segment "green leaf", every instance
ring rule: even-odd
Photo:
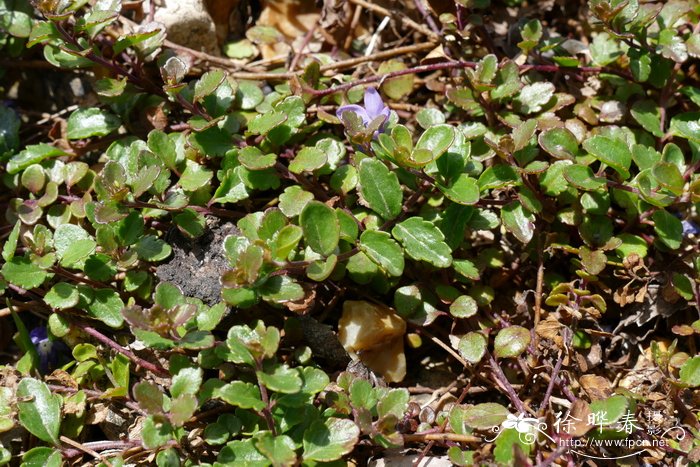
[[[214,465],[229,466],[241,465],[247,467],[266,467],[270,465],[270,461],[260,452],[257,449],[254,444],[254,440],[249,438],[243,441],[239,440],[235,440],[228,443],[221,451],[218,457],[218,462]]]
[[[684,299],[688,301],[692,300],[693,296],[694,296],[693,283],[690,278],[686,275],[675,272],[672,275],[671,283],[678,294]]]
[[[632,156],[629,148],[625,142],[604,136],[594,136],[582,142],[584,149],[600,161],[611,167],[619,173],[625,181],[630,175],[629,169],[631,164]]]
[[[455,140],[456,134],[453,126],[445,124],[439,124],[431,127],[423,133],[417,142],[413,151],[426,150],[431,154],[430,159],[424,161],[420,161],[422,166],[439,158],[445,153]]]
[[[275,467],[280,467],[293,466],[297,457],[295,451],[296,447],[292,439],[287,435],[274,436],[269,432],[263,432],[255,441],[256,448],[272,462]]]
[[[58,259],[61,259],[70,247],[76,242],[83,240],[90,240],[91,238],[90,234],[81,227],[71,224],[62,224],[55,229],[54,236],[54,245]]]
[[[468,295],[459,295],[450,306],[449,310],[452,315],[457,318],[468,318],[475,315],[478,310],[478,306],[474,298]]]
[[[520,433],[514,428],[509,428],[501,431],[498,437],[495,441],[495,447],[493,451],[494,457],[498,465],[514,465],[516,461],[515,453],[519,451],[522,452],[525,458],[529,458],[529,453],[532,448],[532,443],[530,443],[523,441],[524,435]],[[516,445],[518,450],[516,451]]]
[[[634,103],[630,110],[632,117],[647,131],[658,138],[663,137],[664,133],[661,127],[660,115],[660,111],[657,103],[651,100],[642,100]]]
[[[171,396],[175,398],[181,395],[186,394],[196,395],[200,388],[202,381],[202,368],[182,368],[172,379],[172,383],[170,389]]]
[[[447,198],[456,203],[463,205],[471,205],[476,204],[479,200],[480,191],[479,184],[476,180],[470,177],[466,174],[462,173],[453,181],[449,187],[444,186],[438,183],[437,186]]]
[[[253,134],[266,135],[273,129],[279,126],[283,123],[287,121],[287,115],[276,111],[271,111],[266,113],[257,115],[248,123],[248,130]]]
[[[318,420],[314,421],[304,433],[303,438],[303,458],[307,461],[311,461],[330,462],[338,459],[352,451],[359,439],[360,429],[350,420],[332,417],[322,421]]]
[[[569,186],[568,181],[564,178],[562,174],[565,167],[572,164],[572,162],[568,160],[560,160],[552,164],[544,173],[539,176],[539,182],[543,189],[544,194],[551,196],[557,196],[566,190]]]
[[[204,73],[195,83],[193,101],[198,102],[213,93],[219,87],[226,77],[225,72],[219,69],[215,69]]]
[[[163,412],[164,393],[153,383],[143,381],[134,385],[133,390],[134,397],[138,403],[141,409],[150,414],[157,414]]]
[[[685,113],[679,114],[672,118],[670,126],[670,131],[675,135],[687,139],[696,143],[700,143],[700,112],[689,112]]]
[[[405,75],[383,80],[381,85],[381,89],[386,96],[393,100],[398,100],[411,93],[413,89],[414,77],[412,74]],[[406,64],[399,60],[393,59],[381,63],[378,70],[379,75],[402,70],[407,68]]]
[[[204,234],[206,226],[206,220],[203,215],[190,208],[186,208],[181,213],[174,216],[173,219],[181,232],[188,238],[197,238]]]
[[[300,215],[299,221],[303,231],[305,242],[316,252],[325,256],[331,254],[338,244],[340,233],[340,228],[337,216],[333,209],[325,204],[318,201],[310,201],[304,208]]]
[[[252,384],[239,381],[235,381],[220,388],[217,392],[217,397],[234,406],[246,409],[262,410],[265,406],[265,404],[261,399],[259,388]]]
[[[333,272],[337,264],[337,255],[332,254],[325,259],[313,261],[310,265],[307,266],[306,271],[307,277],[315,281],[320,282],[325,281]]]
[[[139,258],[145,261],[151,262],[155,262],[163,260],[170,256],[172,249],[166,242],[152,235],[147,235],[138,240],[134,248]]]
[[[696,356],[687,360],[682,366],[680,370],[680,380],[685,384],[690,387],[696,387],[700,386],[700,356]]]
[[[381,397],[377,404],[377,413],[380,419],[389,415],[393,415],[399,419],[402,419],[408,407],[409,397],[408,389],[403,388],[393,389]]]
[[[2,250],[2,258],[6,261],[11,261],[13,258],[16,251],[17,243],[19,237],[20,229],[22,223],[19,219],[15,224],[10,234],[4,244]]]
[[[273,367],[271,373],[269,370],[256,372],[259,381],[269,389],[276,392],[288,394],[298,393],[302,386],[302,381],[297,370],[289,368],[287,365],[282,364],[278,364]]]
[[[112,289],[96,289],[94,292],[94,299],[88,306],[87,312],[93,317],[114,328],[119,328],[123,323],[123,317],[121,311],[125,306],[119,295]]]
[[[614,62],[617,58],[623,54],[617,40],[607,33],[603,32],[596,35],[589,47],[590,52],[593,63],[597,66],[604,66]]]
[[[89,238],[87,239],[83,239],[77,240],[70,244],[66,250],[64,251],[60,260],[60,264],[65,267],[71,267],[79,269],[84,269],[84,265],[85,259],[93,253],[97,245],[93,239]]]
[[[258,291],[263,299],[270,303],[285,303],[291,301],[301,300],[305,295],[304,289],[292,278],[288,276],[276,276],[267,280],[263,285],[258,288]]]
[[[399,244],[395,242],[387,232],[365,230],[360,237],[360,249],[371,259],[376,263],[391,276],[399,277],[403,274],[404,266],[404,254],[402,249]]]
[[[71,308],[77,305],[79,300],[79,291],[74,285],[64,282],[59,282],[54,285],[46,294],[44,298],[45,303],[55,309],[64,309]]]
[[[659,162],[653,166],[651,173],[658,183],[663,187],[667,189],[677,196],[682,195],[685,181],[679,169],[675,164],[664,162]]]
[[[521,89],[516,101],[520,103],[522,110],[525,114],[531,114],[540,111],[544,105],[548,103],[553,96],[555,91],[555,88],[553,84],[548,82],[537,82],[526,86]]]
[[[10,283],[25,289],[33,289],[38,287],[45,281],[48,276],[47,272],[36,264],[26,257],[18,257],[14,256],[12,260],[5,263],[0,271],[5,279]]]
[[[398,216],[401,211],[403,198],[403,194],[396,174],[390,171],[380,160],[368,159],[361,160],[359,171],[360,189],[362,196],[372,210],[379,214],[384,220],[391,220]]]
[[[415,260],[425,261],[439,268],[445,268],[450,266],[452,262],[452,257],[450,248],[444,241],[444,235],[434,224],[419,217],[412,217],[394,226],[392,230],[392,234],[403,246],[406,253]]]
[[[623,233],[616,236],[623,242],[614,249],[622,260],[632,254],[637,254],[641,258],[646,257],[648,250],[647,242],[642,237],[627,233]]]
[[[250,170],[261,170],[273,167],[277,161],[277,156],[274,154],[263,154],[261,150],[254,146],[248,146],[239,150],[238,160],[244,167]]]
[[[512,166],[504,164],[497,164],[487,168],[479,177],[478,182],[481,191],[489,189],[495,189],[516,183],[520,179],[516,171]]]
[[[314,199],[313,194],[305,190],[301,187],[297,185],[292,185],[294,186],[287,187],[279,197],[279,207],[283,214],[289,218],[299,215],[307,204]]]
[[[476,281],[480,278],[479,270],[473,262],[469,260],[453,260],[453,266],[456,272],[461,275],[468,279]]]
[[[610,425],[615,423],[623,417],[628,412],[629,402],[625,396],[621,395],[615,395],[605,399],[593,401],[590,405],[590,410],[594,420],[599,420],[598,425]]]
[[[32,434],[43,441],[58,445],[61,420],[61,396],[53,395],[46,384],[33,378],[24,378],[19,383],[16,394],[18,399],[17,405],[19,412],[19,419],[22,425]]]
[[[27,451],[22,457],[22,462],[21,467],[61,467],[64,465],[62,456],[60,450],[51,448],[44,446],[38,446]]]
[[[587,166],[578,164],[574,164],[565,167],[563,171],[564,178],[577,188],[588,191],[597,191],[602,190],[607,187],[607,180],[604,178],[595,176],[590,166]]]
[[[674,250],[680,248],[683,237],[683,228],[681,220],[666,211],[662,209],[656,211],[652,216],[654,223],[654,229],[662,243]]]
[[[433,126],[443,124],[445,123],[445,115],[439,109],[433,108],[423,108],[417,112],[416,116],[416,120],[422,129],[427,129]]]
[[[213,176],[213,171],[193,161],[188,159],[186,163],[186,167],[179,180],[179,183],[183,190],[190,191],[195,191],[209,183]]]
[[[525,244],[529,243],[534,235],[535,225],[535,220],[534,216],[523,208],[522,204],[514,201],[504,206],[501,211],[501,219],[504,227],[516,237],[520,241]]]
[[[225,303],[218,303],[211,307],[205,307],[205,310],[200,309],[196,316],[197,328],[201,331],[213,331],[220,322],[227,310]]]
[[[249,110],[254,108],[262,102],[264,98],[263,92],[257,84],[252,81],[240,80],[238,83],[238,88],[236,94],[236,103],[242,110]]]
[[[320,150],[314,147],[305,147],[297,153],[294,159],[290,162],[289,167],[290,172],[297,174],[301,174],[303,172],[312,172],[324,166],[327,161],[327,156]]]
[[[579,147],[578,142],[572,132],[565,128],[556,127],[547,130],[541,133],[538,137],[539,145],[549,154],[558,159],[572,159],[578,155],[579,151]]]
[[[585,246],[581,246],[579,250],[581,258],[581,262],[587,272],[593,275],[597,275],[605,269],[607,258],[603,250],[591,250]]]
[[[89,138],[95,136],[104,136],[121,127],[121,120],[113,114],[98,108],[92,108],[82,108],[75,111],[71,114],[67,121],[67,137],[72,140]]]
[[[157,422],[154,416],[149,416],[144,420],[141,432],[141,437],[143,442],[143,446],[147,449],[155,449],[164,445],[170,440],[172,439],[172,431],[173,427],[170,423],[162,421],[160,417]]]
[[[472,364],[477,364],[483,357],[487,349],[487,339],[481,332],[470,332],[461,337],[457,345],[457,349],[461,356],[467,361]]]
[[[530,331],[524,327],[518,326],[510,326],[499,331],[495,339],[494,346],[494,352],[495,356],[500,358],[517,357],[527,348],[530,343],[531,339]]]
[[[466,424],[470,427],[481,430],[490,430],[499,425],[506,420],[509,414],[508,410],[500,404],[494,403],[483,403],[477,405],[465,408],[463,417]]]

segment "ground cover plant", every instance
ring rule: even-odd
[[[700,460],[700,316],[698,203],[700,199],[700,1],[418,0],[414,2],[322,1],[234,2],[244,22],[224,35],[220,56],[170,41],[153,5],[117,0],[0,0],[0,202],[6,215],[0,222],[0,465],[363,465],[393,460],[434,465],[696,465]]]

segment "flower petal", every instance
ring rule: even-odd
[[[350,111],[355,113],[362,119],[364,124],[368,125],[371,120],[365,108],[355,104],[351,104],[349,105],[345,105],[338,108],[336,112],[337,117],[342,120],[342,116],[345,112]]]
[[[29,334],[31,342],[36,346],[42,341],[48,339],[47,329],[43,326],[39,326],[32,329]]]
[[[367,113],[371,119],[373,119],[380,115],[382,115],[385,109],[388,111],[388,109],[385,105],[381,97],[381,96],[375,88],[370,87],[366,89],[364,96],[364,102]]]

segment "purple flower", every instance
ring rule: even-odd
[[[365,127],[369,126],[371,122],[380,117],[383,118],[380,128],[384,126],[388,120],[390,115],[390,110],[384,103],[380,95],[375,88],[369,87],[365,90],[364,99],[364,107],[359,105],[354,104],[346,105],[339,107],[336,113],[337,117],[342,120],[343,114],[348,111],[353,112],[362,119]]]
[[[46,374],[50,371],[58,367],[60,361],[64,361],[69,351],[68,347],[61,341],[54,341],[49,339],[46,327],[40,326],[30,330],[30,338],[32,343],[35,347],[39,356],[39,370],[41,374]]]
[[[691,235],[698,235],[700,232],[700,228],[693,222],[688,220],[684,220],[683,222],[682,220],[683,234],[684,236]]]

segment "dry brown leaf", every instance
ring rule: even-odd
[[[569,412],[568,416],[571,422],[568,427],[567,433],[574,437],[579,437],[584,435],[593,427],[588,424],[588,418],[591,413],[589,405],[587,402],[581,399],[576,399],[573,403]]]
[[[592,401],[604,399],[612,395],[613,391],[611,383],[605,378],[598,375],[584,375],[579,378],[579,383]]]
[[[538,336],[551,341],[559,348],[563,348],[563,339],[561,335],[561,332],[563,325],[552,316],[548,316],[545,320],[539,322],[535,330]]]

